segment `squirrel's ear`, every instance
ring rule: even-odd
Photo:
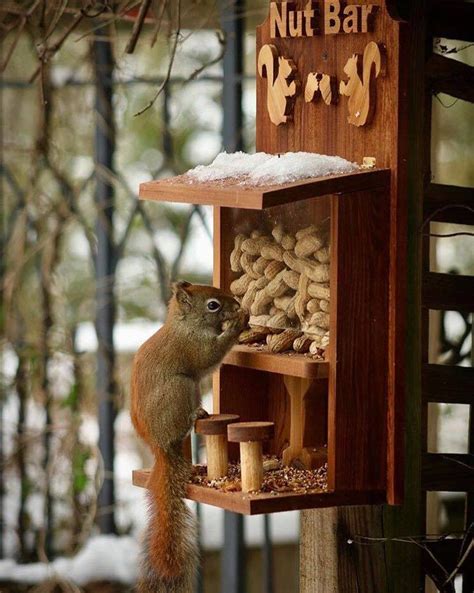
[[[191,304],[191,296],[186,289],[190,287],[191,283],[184,281],[178,281],[172,285],[173,294],[175,295],[176,299],[180,306],[186,309],[190,308]]]

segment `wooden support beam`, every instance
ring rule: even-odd
[[[424,275],[423,282],[423,306],[429,309],[450,311],[448,310],[470,312],[474,311],[474,276],[470,276],[429,272]]]
[[[434,403],[469,404],[474,406],[474,368],[470,367],[451,366],[436,364],[424,364],[422,370],[422,392],[424,401]]]
[[[435,3],[430,7],[428,19],[428,31],[431,36],[465,41],[470,42],[474,41],[474,4],[460,1],[440,1]]]
[[[438,54],[432,54],[427,63],[427,79],[433,92],[436,93],[445,93],[453,97],[474,103],[474,67]]]
[[[429,491],[438,491],[465,492],[472,489],[474,481],[474,454],[425,453],[422,457],[422,489]]]
[[[474,225],[474,189],[472,188],[431,183],[428,187],[425,195],[423,216],[425,221],[429,219],[433,221],[469,225]]]
[[[302,515],[300,557],[300,589],[302,593],[352,593],[356,591],[363,593],[379,593],[388,591],[385,552],[384,545],[368,546],[354,543],[354,535],[369,535],[373,537],[384,537],[383,509],[379,506],[362,506],[346,508],[331,508],[314,511],[304,511]],[[336,563],[330,559],[337,559]]]

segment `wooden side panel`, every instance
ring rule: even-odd
[[[333,244],[333,258],[331,272],[331,341],[329,387],[329,484],[331,488],[355,490],[385,489],[387,465],[386,457],[387,429],[385,419],[387,415],[388,348],[389,284],[389,222],[388,195],[383,192],[369,194],[365,193],[333,196],[331,217]]]
[[[318,447],[327,445],[328,409],[328,381],[323,379],[313,381],[305,398],[305,424],[303,438],[303,443],[304,447]]]

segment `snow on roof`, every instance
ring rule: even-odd
[[[243,152],[229,153],[223,152],[218,155],[210,165],[200,165],[187,172],[186,176],[193,181],[204,182],[221,181],[227,179],[238,179],[244,184],[256,185],[288,183],[303,179],[325,176],[335,174],[349,173],[359,169],[358,165],[340,157],[323,155],[305,152],[292,152],[276,155],[260,152],[253,154],[248,154]]]

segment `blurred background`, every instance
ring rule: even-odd
[[[0,587],[2,591],[52,590],[129,591],[136,577],[140,534],[144,526],[146,509],[144,490],[131,486],[131,471],[151,464],[148,451],[136,440],[129,417],[129,372],[134,351],[163,323],[171,280],[179,278],[211,284],[212,260],[212,212],[211,208],[137,202],[138,183],[180,173],[198,164],[207,164],[222,150],[254,151],[255,121],[255,27],[265,18],[267,2],[167,0],[152,3],[153,18],[140,22],[139,2],[66,2],[4,2],[0,8],[1,40],[1,115],[2,145],[0,176],[2,192],[2,315],[0,482]],[[209,506],[198,508],[203,562],[199,591],[290,593],[298,590],[298,513],[284,513],[266,517],[240,518]],[[469,103],[440,94],[433,97],[432,174],[437,184],[474,185],[474,107]],[[430,330],[431,362],[472,367],[472,314],[432,312]],[[473,238],[462,225],[432,223],[425,231],[456,236],[430,238],[432,271],[474,274]],[[467,453],[468,406],[430,404],[428,428],[431,452]],[[462,530],[463,495],[432,493],[428,506],[428,533]],[[472,45],[436,39],[436,50],[473,65]],[[211,412],[208,394],[203,402]]]

